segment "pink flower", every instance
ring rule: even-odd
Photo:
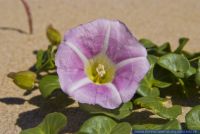
[[[59,78],[60,84],[63,91],[70,96],[81,103],[97,104],[105,108],[112,109],[119,107],[120,104],[128,101],[132,98],[136,91],[138,87],[139,83],[147,72],[149,68],[149,63],[146,57],[147,55],[146,49],[134,38],[126,26],[122,22],[115,20],[114,21],[103,19],[99,19],[89,23],[79,26],[68,31],[65,35],[64,40],[59,46],[56,56],[56,61],[57,71]]]

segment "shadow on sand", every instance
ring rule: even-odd
[[[10,97],[0,98],[0,102],[4,103],[8,105],[22,105],[26,102],[27,102],[32,105],[38,106],[38,108],[28,111],[20,113],[17,120],[15,124],[21,128],[22,130],[35,127],[36,126],[41,123],[41,122],[47,114],[54,112],[60,112],[67,116],[68,123],[67,121],[67,126],[63,129],[61,133],[73,133],[78,131],[80,127],[83,123],[86,120],[90,117],[87,113],[81,110],[77,107],[66,107],[74,103],[74,100],[71,99],[66,95],[61,92],[57,91],[54,95],[59,97],[53,97],[49,99],[45,99],[40,95],[32,97],[30,100],[26,100],[22,98],[12,97]]]
[[[74,102],[72,99],[68,98],[68,96],[59,92],[55,92],[54,96],[59,96],[57,97],[52,97],[52,99],[44,99],[41,95],[32,97],[30,100],[23,100],[25,99],[19,98],[1,98],[0,101],[9,105],[12,104],[17,104],[19,105],[24,104],[25,101],[26,101],[30,104],[37,106],[38,106],[38,108],[28,111],[21,113],[20,113],[16,122],[16,126],[17,124],[22,130],[35,127],[36,126],[40,123],[47,114],[54,112],[60,112],[67,116],[68,123],[67,121],[67,126],[63,129],[61,133],[72,133],[78,131],[78,130],[83,123],[83,122],[89,118],[89,115],[85,112],[76,107],[71,107],[67,108],[67,106],[73,104]]]
[[[28,33],[20,29],[11,27],[0,27],[0,30],[11,31],[17,32],[21,34],[28,34]]]
[[[55,112],[60,112],[67,116],[68,123],[67,121],[67,126],[63,129],[61,133],[73,133],[78,131],[80,127],[83,123],[83,122],[89,118],[89,115],[86,113],[82,111],[78,108],[74,108],[58,109],[53,109],[55,110],[44,108],[38,108],[33,110],[21,113],[20,113],[18,118],[16,122],[16,126],[17,124],[23,130],[25,129],[32,128],[38,125],[48,113]]]

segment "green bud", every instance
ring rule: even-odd
[[[14,83],[18,86],[23,89],[31,90],[34,86],[36,78],[36,74],[34,72],[28,71],[21,71],[16,73],[12,72],[8,74],[8,77],[13,79]]]
[[[47,27],[47,37],[52,44],[53,45],[59,45],[61,41],[61,36],[59,32],[54,28],[52,27],[54,26],[50,25]]]

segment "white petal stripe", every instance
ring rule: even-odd
[[[85,66],[88,62],[88,61],[87,57],[79,50],[80,49],[75,46],[78,46],[69,42],[65,42],[65,44],[69,46],[80,58],[84,64]]]
[[[135,62],[141,60],[146,60],[146,57],[137,57],[133,58],[130,58],[122,61],[118,63],[117,63],[116,68],[118,71],[118,69],[123,67],[127,65]]]
[[[122,99],[119,93],[119,92],[116,87],[113,83],[109,83],[104,85],[109,88],[111,91],[112,89],[112,93],[114,94],[111,94],[115,96],[117,100],[121,100],[122,102]]]
[[[108,23],[108,28],[106,32],[106,34],[104,40],[103,48],[102,52],[106,53],[105,52],[107,51],[109,43],[110,33],[111,29],[111,25],[109,24]]]
[[[70,88],[66,91],[68,91],[68,93],[72,93],[76,90],[83,86],[87,85],[87,84],[91,83],[91,80],[86,77],[72,84]]]

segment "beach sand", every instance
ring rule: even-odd
[[[28,34],[28,27],[26,15],[24,11],[24,8],[19,0],[0,0],[0,85],[0,134],[19,134],[20,130],[36,126],[41,121],[45,114],[45,112],[38,108],[37,104],[42,97],[36,97],[40,94],[38,90],[34,91],[32,94],[24,96],[24,91],[15,86],[11,79],[9,79],[5,76],[10,72],[26,70],[36,61],[33,51],[40,49],[46,49],[49,43],[46,37],[46,27],[51,24],[60,31],[62,35],[68,30],[80,24],[86,23],[92,20],[99,18],[118,19],[125,23],[132,32],[137,38],[147,38],[152,40],[159,45],[167,41],[171,42],[174,50],[178,44],[178,39],[181,37],[188,37],[191,39],[185,49],[191,52],[195,52],[200,51],[200,0],[167,0],[163,1],[159,0],[92,0],[27,0],[30,5],[33,17],[33,22],[34,32],[32,35]],[[71,133],[77,131],[80,125],[88,117],[84,113],[74,108],[72,108],[65,112],[69,119],[69,124],[63,133]],[[184,115],[190,108],[186,106],[184,109]],[[180,116],[179,120],[184,122],[184,116]],[[31,98],[32,103],[28,102]]]

